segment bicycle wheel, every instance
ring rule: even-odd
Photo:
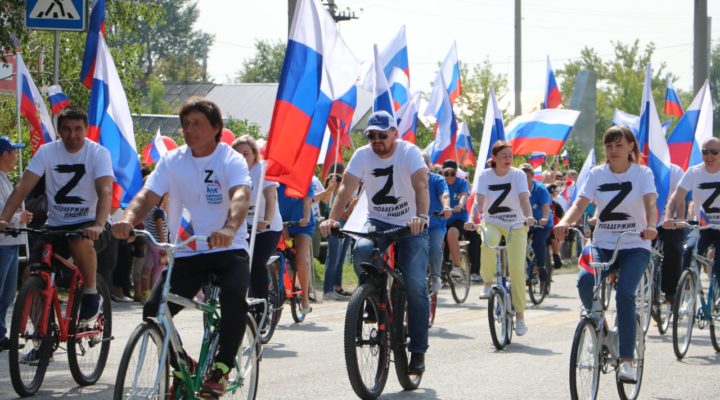
[[[655,268],[654,277],[654,285],[652,303],[652,315],[656,322],[660,334],[663,335],[667,332],[671,322],[672,310],[670,306],[666,301],[665,294],[661,291],[662,273],[662,260],[658,257],[653,257],[653,264]]]
[[[601,287],[600,292],[601,290],[601,301],[603,308],[603,310],[607,310],[609,306],[611,301],[611,297],[613,286],[613,284],[610,279],[610,276],[609,276],[602,280]]]
[[[546,285],[548,281],[547,279],[544,281],[538,278],[530,277],[527,285],[529,296],[531,301],[534,305],[538,305],[542,303],[547,293]]]
[[[654,317],[657,324],[658,330],[661,335],[664,335],[667,331],[670,325],[672,318],[672,310],[669,304],[665,304],[664,301],[657,304],[657,310],[654,314]]]
[[[570,392],[572,400],[585,399],[596,399],[598,394],[600,371],[599,343],[594,320],[587,318],[582,318],[579,323],[575,331],[571,349],[569,372]]]
[[[246,327],[235,362],[235,367],[230,372],[228,382],[227,391],[224,398],[237,399],[254,399],[257,393],[258,386],[259,372],[260,343],[257,337],[258,333],[254,319],[249,313],[246,317]]]
[[[290,300],[291,311],[292,317],[295,323],[301,323],[304,319],[301,315],[300,310],[302,303],[302,294],[297,282],[298,277],[293,265],[287,262],[286,267],[286,273],[290,273],[290,280],[292,293],[293,293],[289,300]]]
[[[508,338],[507,311],[502,291],[497,288],[493,288],[492,293],[488,301],[488,318],[492,340],[496,349],[501,350],[508,344]]]
[[[68,340],[68,362],[71,373],[75,381],[82,386],[94,384],[102,376],[107,359],[112,338],[112,321],[110,291],[101,276],[97,276],[96,288],[102,299],[102,310],[95,320],[87,324],[79,324],[79,314],[82,295],[80,293],[82,288],[77,288],[70,321]]]
[[[645,336],[644,332],[642,332],[642,326],[643,322],[638,314],[637,318],[636,339],[634,358],[634,366],[637,379],[636,382],[622,382],[617,377],[619,370],[616,370],[616,384],[619,396],[623,400],[633,400],[637,398],[639,394],[642,381],[644,366]]]
[[[382,393],[388,377],[390,357],[388,335],[386,328],[386,311],[381,310],[377,290],[372,284],[364,284],[355,290],[349,302],[346,313],[344,331],[344,350],[347,373],[353,390],[357,396],[363,399],[375,399]]]
[[[275,268],[280,268],[278,264],[273,264],[268,267],[269,288],[268,289],[268,310],[264,324],[258,328],[260,340],[262,344],[268,343],[271,339],[278,323],[282,312],[282,298],[283,294],[279,292],[278,272]]]
[[[470,265],[471,267],[469,256],[466,250],[461,250],[461,261],[459,267],[462,271],[462,277],[453,277],[451,273],[449,279],[451,291],[453,298],[457,304],[461,304],[465,302],[468,296],[471,284],[470,279]]]
[[[46,297],[41,293],[45,286],[45,280],[38,276],[30,276],[22,286],[14,306],[10,332],[10,346],[8,359],[12,384],[17,394],[24,397],[34,395],[40,388],[48,365],[52,350],[56,329],[53,309],[49,309],[49,315],[43,315],[43,310]],[[48,327],[45,334],[39,333],[40,325],[43,319],[48,320]]]
[[[720,352],[720,343],[718,339],[718,333],[716,330],[720,325],[720,286],[718,288],[717,277],[713,276],[712,281],[713,289],[712,287],[713,297],[712,299],[710,316],[711,320],[709,321],[711,341],[713,346],[716,352]]]
[[[694,324],[695,312],[695,286],[696,284],[693,273],[689,270],[685,270],[680,277],[675,300],[673,307],[673,347],[675,354],[678,359],[682,359],[685,355],[689,347]]]
[[[645,270],[644,274],[643,274],[636,290],[636,308],[641,320],[643,331],[643,333],[647,333],[652,317],[651,313],[652,305],[653,277],[653,268],[650,264]]]
[[[391,290],[391,294],[393,313],[393,334],[396,336],[391,339],[396,375],[401,386],[406,390],[414,390],[418,388],[422,379],[422,374],[408,374],[407,370],[410,354],[409,347],[407,300],[404,290],[401,290],[399,284],[394,282]]]
[[[163,335],[160,328],[152,322],[144,322],[137,326],[130,336],[121,358],[115,383],[114,400],[120,400],[132,398],[155,399],[166,399],[169,380],[169,362],[167,358],[164,363],[164,367],[160,375],[160,381],[158,386],[155,385],[161,361]]]

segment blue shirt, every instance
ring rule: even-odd
[[[441,202],[442,194],[449,194],[448,186],[443,176],[433,173],[428,174],[429,197],[430,195],[429,211],[430,221],[428,229],[430,230],[445,229],[446,219],[441,216],[432,216],[434,212],[440,212],[444,209]]]
[[[286,184],[280,184],[277,191],[279,211],[284,222],[291,221],[298,221],[303,218],[304,214],[303,209],[303,198],[294,198],[286,196]],[[311,209],[309,214],[310,220],[308,226],[313,228],[310,231],[314,230],[315,221],[314,214]],[[313,197],[315,195],[312,184],[310,184],[306,197]]]
[[[546,186],[537,180],[533,180],[533,184],[530,190],[530,202],[533,212],[533,218],[539,221],[542,217],[542,210],[544,205],[551,206],[551,198]],[[548,217],[548,223],[544,226],[547,228],[554,226],[551,210]]]
[[[450,207],[452,208],[459,204],[459,200],[462,194],[462,193],[469,194],[469,188],[467,180],[460,178],[456,177],[454,184],[448,184],[448,187],[450,195]],[[454,212],[449,219],[448,217],[447,223],[448,225],[458,220],[464,222],[468,221],[468,215],[467,210],[463,207],[462,212]]]

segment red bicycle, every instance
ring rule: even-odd
[[[47,368],[53,354],[62,344],[66,342],[70,372],[75,380],[81,386],[93,385],[102,375],[109,352],[112,325],[110,293],[102,278],[97,275],[97,289],[102,298],[102,309],[94,321],[80,324],[79,317],[83,279],[77,266],[53,250],[53,240],[83,236],[81,231],[53,231],[24,228],[6,228],[5,234],[17,235],[24,232],[38,234],[43,240],[42,262],[31,266],[30,275],[23,284],[14,306],[10,334],[9,366],[12,384],[16,392],[23,397],[34,395],[40,388]],[[68,277],[69,282],[65,312],[63,312],[56,282],[65,281]]]

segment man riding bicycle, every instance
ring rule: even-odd
[[[429,207],[428,172],[420,151],[415,145],[398,139],[397,123],[391,115],[384,111],[377,111],[370,116],[364,133],[369,143],[356,151],[348,164],[339,192],[328,219],[320,223],[321,233],[325,236],[330,234],[331,229],[339,226],[338,219],[362,179],[368,203],[368,218],[366,226],[372,226],[381,231],[399,226],[409,226],[411,234],[396,240],[396,247],[408,297],[408,328],[410,340],[409,349],[411,356],[407,372],[412,375],[422,374],[425,368],[424,355],[428,347],[428,325],[429,305],[426,282],[428,259],[428,235],[426,227],[429,219],[427,212]],[[361,271],[360,265],[364,262],[371,262],[371,256],[374,245],[369,239],[359,239],[353,252],[356,271]],[[380,250],[384,250],[391,244],[386,241],[381,244]]]
[[[59,244],[56,248],[61,254],[69,252],[83,277],[84,287],[79,316],[81,324],[94,320],[101,310],[102,300],[96,289],[97,256],[95,247],[102,247],[101,235],[105,230],[105,225],[110,214],[113,178],[114,177],[110,155],[106,148],[86,138],[88,126],[88,115],[84,110],[69,106],[57,115],[58,132],[61,140],[47,143],[41,146],[32,158],[20,181],[8,199],[0,217],[0,229],[4,229],[24,200],[44,175],[45,179],[45,191],[48,203],[47,228],[51,230],[81,230],[84,236],[68,238],[67,244]],[[30,264],[40,262],[42,255],[42,242],[34,241],[30,256]]]
[[[462,233],[464,224],[468,218],[468,214],[465,205],[467,201],[469,192],[469,188],[467,180],[456,176],[458,168],[457,162],[453,160],[446,160],[443,164],[443,173],[449,190],[450,202],[450,206],[452,209],[452,214],[446,221],[447,230],[445,243],[447,244],[446,253],[449,254],[453,267],[451,271],[451,276],[461,279],[464,273],[460,266],[460,249],[459,242],[463,237]]]
[[[134,198],[120,221],[112,225],[113,235],[120,239],[127,239],[135,226],[165,194],[169,194],[168,220],[171,238],[177,239],[181,221],[189,212],[189,218],[195,234],[208,236],[208,243],[198,242],[177,251],[174,271],[171,277],[171,292],[191,299],[206,282],[210,273],[216,275],[220,290],[220,305],[223,318],[219,347],[213,368],[201,386],[200,395],[205,396],[221,396],[225,393],[229,372],[233,365],[245,330],[245,318],[239,317],[247,314],[248,306],[245,298],[249,282],[248,247],[245,220],[248,211],[251,181],[245,159],[226,144],[220,142],[223,120],[219,107],[214,103],[201,98],[190,98],[183,103],[179,115],[186,145],[170,152],[162,158],[142,189]],[[156,284],[143,310],[143,318],[157,315],[163,284]],[[181,306],[172,303],[168,305],[173,315],[180,311]]]
[[[533,217],[538,221],[539,226],[530,228],[529,232],[532,236],[532,246],[535,257],[533,264],[534,271],[530,269],[527,271],[529,280],[533,278],[533,275],[537,274],[541,281],[545,281],[547,277],[546,261],[547,255],[547,244],[548,238],[553,226],[553,220],[550,213],[551,197],[545,185],[534,179],[534,168],[529,164],[525,163],[520,165],[520,169],[526,174],[530,196],[529,198],[533,213]]]

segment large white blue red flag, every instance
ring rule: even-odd
[[[455,42],[452,47],[441,65],[438,75],[440,75],[451,104],[462,94],[459,64]],[[427,106],[424,112],[425,116],[435,116],[443,105],[444,99],[443,94],[435,82]]]
[[[548,155],[558,155],[581,111],[562,109],[545,109],[537,112],[519,116],[512,121],[507,128],[507,140],[513,147],[513,154],[518,155],[530,154],[534,151],[544,152]]]
[[[639,137],[647,138],[647,147],[640,143],[641,148],[645,147],[648,149],[647,154],[647,165],[653,172],[657,194],[658,220],[661,220],[668,199],[670,186],[670,165],[671,161],[667,143],[652,95],[651,79],[652,79],[651,64],[647,63],[646,72],[640,116],[640,124]]]
[[[456,147],[457,149],[457,161],[459,165],[466,166],[475,166],[477,162],[475,155],[467,122],[463,121],[460,125],[458,132]]]
[[[681,167],[684,171],[693,166],[702,163],[701,147],[703,142],[712,136],[713,128],[713,107],[710,89],[707,79],[704,84],[700,89],[683,116],[678,122],[667,140],[671,159],[673,163]]]
[[[408,142],[415,143],[416,137],[418,116],[420,97],[420,92],[416,92],[405,105],[402,106],[398,111],[396,116],[398,127],[399,138]]]
[[[87,138],[98,142],[109,150],[111,157],[115,179],[113,190],[113,205],[117,207],[126,207],[135,195],[142,187],[142,181],[140,165],[136,146],[133,123],[127,99],[113,60],[103,37],[99,37],[97,53],[89,105],[89,125]]]
[[[343,96],[333,102],[328,120],[328,130],[327,135],[328,144],[323,163],[322,174],[323,180],[328,172],[328,168],[334,163],[343,161],[343,152],[345,148],[351,148],[352,144],[349,132],[357,101],[357,86],[353,85]]]
[[[373,96],[374,100],[373,105],[373,111],[381,111],[379,110],[387,111],[390,115],[394,117],[395,110],[389,84],[385,75],[382,69],[382,65],[379,56],[378,46],[375,43],[374,48],[374,65],[375,71],[374,75],[375,77],[373,87]]]
[[[629,128],[637,138],[639,130],[640,116],[628,113],[616,108],[613,117],[613,125],[623,125]]]
[[[24,63],[22,56],[18,53],[16,57],[17,78],[16,83],[16,93],[17,97],[18,113],[25,117],[30,125],[30,133],[31,151],[33,155],[41,145],[52,141],[56,138],[54,127],[46,106],[38,89]]]
[[[391,41],[383,48],[378,57],[380,66],[383,73],[389,84],[394,106],[394,110],[397,112],[401,106],[405,105],[410,99],[409,85],[410,83],[409,64],[405,26],[403,25]],[[368,71],[364,79],[363,88],[367,91],[372,92],[376,74],[375,62],[373,65]]]
[[[557,82],[555,76],[554,72],[551,66],[549,56],[547,58],[547,65],[546,80],[544,100],[543,105],[543,109],[549,109],[558,108],[562,103],[562,99]]]
[[[451,102],[447,92],[444,89],[444,83],[442,74],[438,73],[434,86],[438,88],[443,97],[443,103],[435,115],[437,121],[436,126],[436,133],[433,147],[430,158],[432,163],[436,164],[441,163],[448,159],[455,159],[456,155],[457,123]]]
[[[667,80],[666,91],[666,95],[664,105],[664,113],[668,115],[672,115],[678,118],[682,117],[684,113],[682,107],[682,105],[676,92],[672,84],[670,77],[669,76]]]
[[[105,36],[105,0],[94,0],[90,16],[85,49],[82,61],[80,79],[81,83],[89,89],[92,89],[95,65],[99,38]]]
[[[287,187],[286,193],[294,197],[305,197],[319,156],[328,119],[333,102],[348,92],[355,83],[360,72],[360,65],[341,37],[334,20],[318,0],[298,0],[290,32],[266,149],[268,164],[266,179],[285,183]]]
[[[68,97],[63,93],[60,85],[51,85],[44,89],[47,94],[51,104],[51,110],[54,115],[56,115],[65,108],[70,105],[70,101]]]

